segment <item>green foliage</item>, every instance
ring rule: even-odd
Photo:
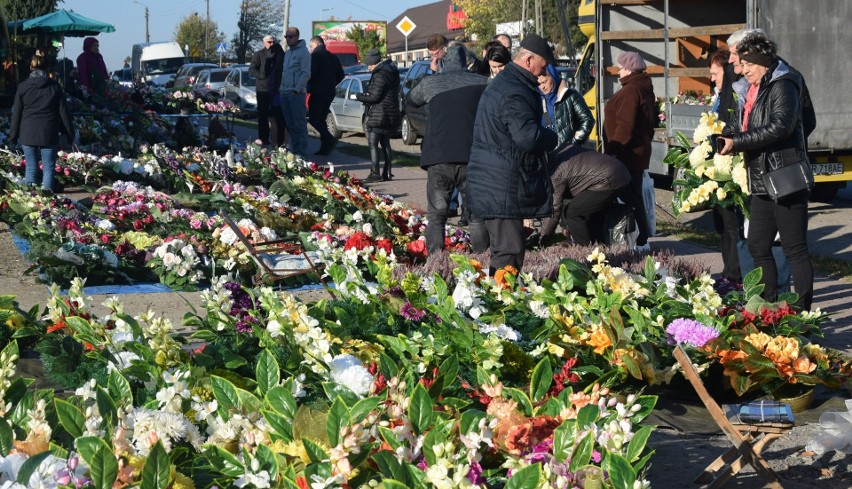
[[[187,45],[190,50],[184,54],[191,60],[200,61],[207,61],[218,60],[218,55],[215,49],[217,44],[225,41],[225,37],[224,33],[220,32],[218,25],[214,20],[208,20],[197,12],[182,18],[175,28],[174,37],[174,41],[178,42],[183,50]]]
[[[378,31],[374,30],[366,30],[359,24],[355,24],[346,34],[346,38],[351,41],[355,42],[358,48],[360,60],[363,60],[366,54],[372,49],[376,49],[381,53],[382,57],[386,56],[386,42],[379,37]]]

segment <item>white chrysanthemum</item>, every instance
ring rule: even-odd
[[[114,229],[115,225],[110,221],[106,219],[101,219],[97,221],[96,226],[98,229],[103,230],[110,231]]]
[[[495,333],[499,338],[514,342],[520,341],[521,337],[520,333],[512,328],[503,324],[497,326],[482,324],[479,328],[480,333],[484,334]]]
[[[726,177],[730,175],[732,171],[733,167],[733,155],[723,155],[716,153],[713,158],[714,168],[715,166],[717,174],[721,177]]]
[[[745,167],[742,163],[739,163],[734,166],[732,173],[732,178],[734,182],[738,185],[743,192],[747,194],[749,193],[748,184],[748,175],[747,171]]]
[[[335,356],[330,364],[330,376],[333,381],[348,388],[359,396],[364,396],[369,394],[374,380],[373,377],[357,358],[348,354],[344,354]]]
[[[712,149],[708,141],[704,141],[699,144],[690,152],[689,159],[691,166],[695,168],[702,166],[707,159]]]

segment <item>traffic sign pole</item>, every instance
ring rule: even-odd
[[[417,27],[412,20],[405,15],[395,27],[404,35],[405,39],[405,47],[406,65],[408,65],[408,61],[410,61],[410,56],[408,48],[408,38],[410,33]]]

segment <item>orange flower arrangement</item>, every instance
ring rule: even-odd
[[[511,275],[513,277],[517,277],[518,271],[516,268],[510,265],[501,268],[496,271],[494,277],[495,282],[502,288],[506,289],[510,288],[510,284],[507,278],[507,275]]]

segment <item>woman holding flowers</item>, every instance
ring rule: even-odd
[[[799,95],[802,89],[800,78],[792,75],[788,66],[778,58],[776,44],[763,35],[752,34],[743,39],[737,46],[743,75],[748,84],[734,86],[742,106],[740,117],[740,131],[719,139],[723,144],[720,154],[744,151],[748,172],[749,189],[752,195],[748,247],[756,265],[763,268],[764,298],[769,301],[777,300],[777,269],[771,248],[776,233],[780,234],[782,248],[791,267],[795,290],[799,296],[796,306],[809,310],[813,299],[813,270],[807,243],[808,191],[804,190],[774,202],[769,196],[763,180],[763,173],[802,161],[806,156],[802,113]]]

